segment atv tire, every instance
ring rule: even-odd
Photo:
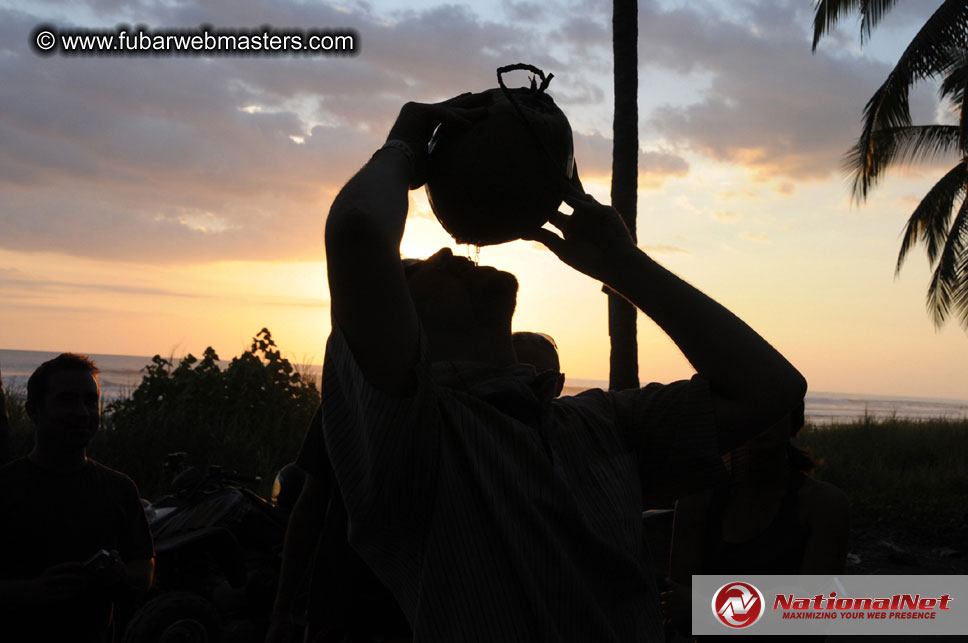
[[[123,639],[124,643],[215,643],[220,639],[220,632],[216,609],[209,601],[199,595],[187,592],[168,592],[159,595],[146,603],[133,616],[127,628]]]

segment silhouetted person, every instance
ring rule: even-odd
[[[518,363],[533,365],[537,372],[547,371],[554,372],[558,375],[555,393],[555,397],[561,394],[565,383],[565,374],[560,372],[560,364],[557,346],[553,338],[545,333],[526,331],[519,331],[512,334],[512,344]]]
[[[136,487],[130,479],[87,458],[86,449],[100,424],[100,393],[96,366],[85,356],[65,353],[40,365],[28,380],[26,410],[35,427],[35,445],[31,453],[0,468],[0,600],[0,639],[4,641],[46,641],[101,642],[113,639],[112,606],[114,597],[148,590],[153,573],[153,551],[151,537]]]
[[[712,483],[724,474],[720,455],[770,426],[801,401],[807,385],[795,368],[737,317],[664,269],[636,247],[617,212],[576,189],[566,197],[575,213],[550,218],[564,237],[539,229],[532,235],[568,264],[625,296],[665,330],[699,372],[692,380],[620,392],[587,391],[577,396],[554,399],[555,379],[515,363],[510,331],[518,284],[513,274],[478,266],[443,249],[405,274],[398,252],[408,209],[408,189],[423,184],[427,143],[438,122],[458,123],[477,116],[472,95],[435,105],[405,104],[389,135],[393,142],[378,151],[335,198],[325,229],[333,330],[327,344],[323,377],[323,424],[328,451],[349,518],[349,542],[397,598],[419,641],[660,641],[663,635],[658,595],[642,543],[641,508]]]
[[[393,597],[348,544],[346,537],[347,517],[325,449],[320,408],[313,418],[297,458],[297,464],[306,471],[306,482],[289,519],[279,585],[273,612],[273,624],[267,636],[267,643],[286,643],[304,640],[318,642],[341,641],[408,641],[412,638],[409,625]],[[559,375],[557,396],[564,384],[564,374],[560,374],[557,347],[552,337],[542,333],[515,332],[512,338],[519,363],[531,365],[537,371],[551,371]],[[305,583],[309,580],[308,593]]]
[[[808,454],[794,446],[789,440],[805,425],[802,408],[764,433],[723,456],[730,476],[728,484],[677,501],[670,561],[670,574],[673,590],[663,596],[669,615],[681,632],[689,632],[692,574],[835,575],[843,572],[846,560],[848,536],[848,500],[844,493],[832,485],[810,478],[809,473],[816,465]]]

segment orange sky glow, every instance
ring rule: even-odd
[[[431,101],[494,86],[493,69],[523,59],[556,74],[549,91],[572,120],[578,160],[588,192],[608,201],[611,112],[609,14],[592,15],[578,2],[551,3],[543,27],[523,22],[511,6],[482,8],[424,2],[407,11],[391,2],[356,6],[287,2],[257,11],[262,23],[354,27],[367,44],[349,58],[129,58],[39,57],[26,46],[27,33],[40,21],[90,25],[149,22],[157,25],[250,23],[246,1],[231,9],[238,17],[210,16],[200,3],[147,3],[138,17],[98,6],[49,2],[2,9],[5,51],[0,68],[0,174],[0,348],[140,355],[199,353],[211,344],[224,360],[246,349],[253,334],[267,326],[288,358],[320,365],[330,324],[322,226],[336,191],[380,144],[400,105],[407,100]],[[864,205],[852,204],[840,160],[858,130],[863,107],[917,21],[902,14],[869,49],[858,50],[855,32],[831,38],[812,56],[808,39],[810,2],[750,3],[748,21],[735,22],[726,3],[711,2],[702,16],[686,2],[641,2],[639,245],[654,258],[737,313],[798,366],[815,391],[968,399],[968,334],[954,322],[936,331],[923,306],[930,270],[919,247],[896,279],[894,269],[902,227],[914,206],[950,162],[890,173]],[[514,329],[547,331],[559,344],[563,369],[572,380],[608,379],[607,306],[599,284],[569,269],[538,245],[521,241],[480,250],[480,262],[516,273],[521,286]],[[642,382],[688,378],[693,371],[675,347],[644,315],[639,318],[639,363]],[[474,252],[453,243],[433,217],[422,191],[414,191],[402,253],[423,257],[448,244],[458,253]],[[912,101],[921,120],[950,118],[929,88]]]

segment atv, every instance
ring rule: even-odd
[[[240,474],[218,466],[186,467],[186,453],[169,454],[165,468],[174,477],[168,494],[144,507],[153,534],[156,557],[155,583],[147,599],[132,615],[125,630],[124,643],[208,643],[214,641],[243,642],[264,640],[277,584],[288,510],[261,497],[245,486],[261,481],[259,477]]]

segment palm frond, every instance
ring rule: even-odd
[[[968,311],[957,306],[964,301],[964,291],[968,273],[964,270],[966,263],[966,251],[968,251],[968,199],[964,199],[952,224],[928,288],[927,299],[927,306],[936,328],[941,329],[953,308],[963,321]]]
[[[817,0],[815,9],[814,24],[814,33],[813,37],[812,50],[816,51],[817,46],[820,39],[825,34],[830,32],[836,23],[846,14],[851,13],[859,7],[862,0]]]
[[[949,62],[939,92],[942,101],[946,99],[952,103],[959,115],[960,139],[960,144],[962,151],[968,153],[968,104],[965,99],[968,95],[968,56],[968,48],[956,48],[949,51]]]
[[[968,3],[964,0],[946,0],[925,23],[903,53],[885,81],[868,102],[864,110],[864,121],[857,148],[861,153],[854,168],[860,175],[860,180],[855,186],[855,197],[864,200],[877,175],[871,173],[872,167],[871,158],[874,154],[874,134],[877,130],[910,125],[909,90],[917,82],[943,73],[949,66],[951,49],[965,47],[968,36]]]
[[[869,40],[872,29],[878,24],[883,17],[895,4],[897,0],[862,0],[860,8],[860,12],[862,17],[861,26],[861,43],[864,44],[865,38]]]
[[[844,169],[858,171],[857,167],[862,161],[869,166],[866,171],[875,179],[886,169],[900,163],[916,163],[931,160],[951,154],[958,154],[961,150],[958,144],[958,125],[907,125],[899,127],[888,127],[871,133],[871,143],[874,151],[864,159],[860,158],[864,152],[857,143],[844,156]]]
[[[959,137],[959,127],[946,125],[923,125],[917,126],[908,125],[881,129],[870,134],[870,142],[865,148],[860,141],[845,154],[843,165],[845,170],[853,172],[853,196],[856,201],[862,201],[866,198],[867,192],[877,181],[882,172],[895,164],[920,162],[960,152]]]
[[[931,15],[911,41],[899,59],[894,71],[913,80],[928,78],[944,73],[950,60],[952,50],[965,47],[968,42],[968,3],[963,0],[945,0],[939,8]]]
[[[947,60],[943,71],[944,75],[939,92],[941,98],[947,99],[957,104],[962,100],[968,78],[968,48],[950,48],[947,54]]]
[[[962,277],[956,288],[952,296],[952,307],[959,317],[959,322],[964,329],[968,330],[968,253],[963,253],[961,262],[959,265],[959,270]]]
[[[919,240],[925,244],[929,261],[933,265],[936,261],[939,249],[945,241],[952,212],[956,201],[965,197],[966,185],[968,185],[968,159],[964,159],[942,177],[928,192],[914,210],[905,227],[896,267],[896,274],[899,273],[908,252]]]
[[[864,119],[861,135],[852,151],[847,157],[853,161],[851,168],[856,174],[853,192],[856,201],[865,201],[869,191],[876,181],[879,169],[875,159],[877,151],[874,141],[877,131],[908,127],[911,123],[907,85],[897,85],[898,79],[892,74],[870,99],[864,109]]]

